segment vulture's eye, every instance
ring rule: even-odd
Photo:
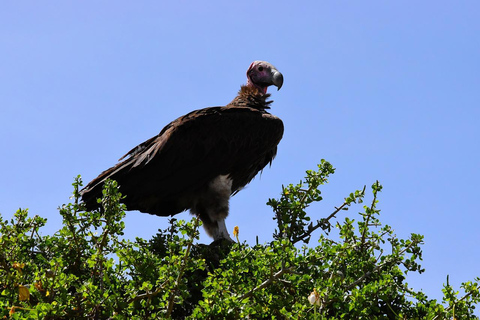
[[[259,71],[263,71],[264,67],[263,69],[263,66],[259,66],[258,69]]]

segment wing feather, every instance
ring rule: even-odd
[[[131,150],[121,158],[118,164],[102,173],[87,185],[83,191],[83,198],[88,207],[97,206],[95,198],[101,196],[101,188],[105,179],[110,178],[119,182],[121,192],[127,196],[124,202],[129,210],[135,210],[160,215],[171,215],[187,209],[194,194],[215,177],[227,174],[233,179],[233,192],[249,183],[257,173],[273,160],[276,154],[277,146],[283,135],[283,124],[280,119],[264,111],[246,107],[228,107],[213,107],[194,111],[170,123],[158,135],[147,140]]]

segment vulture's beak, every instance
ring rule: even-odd
[[[282,87],[283,83],[283,76],[278,70],[274,69],[272,69],[272,82],[277,88],[277,92]]]

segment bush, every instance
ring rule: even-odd
[[[29,217],[27,210],[18,210],[10,221],[0,219],[0,317],[18,319],[154,319],[162,318],[189,319],[273,319],[478,319],[472,314],[480,299],[480,278],[462,284],[463,297],[446,282],[443,301],[439,302],[409,288],[405,277],[411,272],[424,272],[421,266],[423,237],[414,233],[407,239],[398,239],[389,225],[382,225],[377,204],[382,187],[377,181],[371,186],[372,198],[355,217],[340,219],[338,215],[351,207],[362,204],[366,196],[366,188],[353,192],[326,217],[312,221],[306,211],[310,204],[322,200],[320,188],[335,169],[323,159],[317,171],[309,170],[304,182],[283,187],[280,199],[270,199],[267,204],[273,208],[277,228],[273,232],[273,242],[251,246],[238,240],[238,228],[234,233],[238,242],[217,241],[207,246],[197,244],[201,222],[195,217],[188,222],[171,219],[169,228],[161,231],[149,241],[139,238],[134,241],[122,239],[125,209],[115,181],[108,181],[104,186],[101,210],[86,212],[79,201],[80,177],[75,178],[72,202],[59,208],[64,227],[52,236],[40,236],[39,231],[47,221],[39,216]],[[317,244],[309,244],[315,230],[321,229]]]

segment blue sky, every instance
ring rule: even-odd
[[[323,158],[331,162],[337,170],[323,190],[325,201],[311,210],[312,218],[325,217],[351,192],[378,180],[385,186],[380,198],[381,220],[394,228],[400,238],[416,232],[425,235],[423,275],[409,275],[409,284],[416,289],[423,289],[428,296],[438,298],[447,275],[454,286],[480,275],[479,263],[480,217],[476,203],[480,195],[480,125],[480,40],[480,4],[475,1],[411,1],[383,2],[313,1],[295,5],[286,1],[164,2],[92,1],[72,2],[4,1],[0,6],[0,149],[0,214],[9,219],[20,206],[49,219],[43,234],[54,233],[62,223],[56,207],[68,202],[74,177],[80,173],[87,183],[134,146],[155,135],[170,121],[194,109],[225,104],[231,101],[245,80],[245,72],[252,60],[268,60],[283,73],[285,80],[282,90],[273,92],[272,112],[284,120],[285,133],[275,162],[232,200],[228,227],[240,226],[240,239],[253,243],[257,234],[260,242],[270,241],[275,225],[265,201],[280,194],[282,184],[296,183]],[[126,217],[126,236],[148,238],[166,226],[167,219],[131,211]],[[360,207],[345,213],[354,218]],[[200,242],[209,243],[210,239],[203,233]],[[183,213],[178,218],[189,219],[189,214]]]

